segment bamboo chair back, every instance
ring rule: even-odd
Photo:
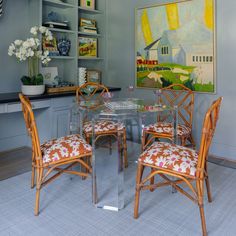
[[[158,101],[159,103],[171,106],[178,106],[178,122],[179,124],[183,124],[191,128],[192,128],[193,111],[194,107],[194,95],[193,91],[181,84],[173,84],[169,86],[161,89],[161,96],[159,97],[160,101]],[[168,115],[160,116],[158,116],[158,121],[168,121]]]
[[[220,107],[222,102],[222,96],[215,101],[213,102],[211,106],[208,110],[205,116],[203,124],[201,140],[199,152],[199,156],[198,160],[197,169],[201,171],[200,173],[196,173],[200,175],[201,172],[202,176],[197,176],[199,177],[203,177],[203,172],[200,170],[204,170],[206,160],[207,160],[209,150],[215,130],[216,126],[219,116]]]
[[[41,166],[42,164],[42,154],[40,148],[40,144],[37,127],[34,115],[31,104],[28,98],[22,94],[19,94],[20,102],[21,100],[23,114],[27,130],[30,137],[31,137],[33,157],[36,164]]]
[[[76,98],[78,102],[82,100],[88,101],[94,98],[94,97],[97,93],[99,96],[102,96],[104,93],[109,92],[108,88],[105,86],[104,85],[92,82],[88,82],[77,88],[76,93]],[[91,92],[90,91],[89,93],[90,89],[92,89]]]

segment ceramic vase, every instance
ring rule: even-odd
[[[71,48],[71,43],[69,39],[59,39],[58,42],[58,49],[61,56],[69,56],[70,46]]]

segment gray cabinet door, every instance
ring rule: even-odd
[[[57,138],[68,135],[69,134],[69,130],[70,112],[70,108],[68,108],[66,109],[53,111],[53,124],[52,134],[53,138]]]

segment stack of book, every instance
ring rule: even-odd
[[[46,21],[48,22],[44,22],[43,25],[47,27],[53,28],[64,29],[69,29],[68,23],[66,22],[60,22]]]
[[[88,26],[81,26],[79,29],[80,31],[86,33],[97,34],[97,28],[96,27]]]

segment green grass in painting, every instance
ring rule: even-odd
[[[172,69],[176,68],[180,68],[181,69],[186,70],[190,73],[192,72],[195,67],[193,66],[188,66],[172,63],[162,63],[157,66],[162,67],[168,67]]]
[[[194,91],[205,92],[214,92],[214,85],[210,83],[208,84],[194,84]]]
[[[172,70],[161,70],[153,71],[154,72],[160,75],[167,81],[171,82],[172,84],[175,83],[184,84],[188,86],[187,84],[191,84],[192,87],[189,87],[195,91],[204,92],[214,92],[214,86],[212,83],[206,84],[202,84],[194,83],[193,85],[190,75],[193,71],[195,67],[193,66],[187,66],[171,63],[163,63],[156,66],[157,70],[159,68],[167,67],[165,68],[169,68]],[[138,72],[137,73],[137,86],[139,87],[143,87],[156,88],[161,87],[161,84],[157,81],[155,81],[152,79],[147,78],[148,74],[152,72],[152,71],[140,71]],[[185,74],[180,71],[179,73],[173,73],[172,69],[176,69],[175,68],[181,69],[187,71],[188,73],[189,74]],[[182,81],[180,80],[181,76],[187,77],[186,78],[186,80]]]

